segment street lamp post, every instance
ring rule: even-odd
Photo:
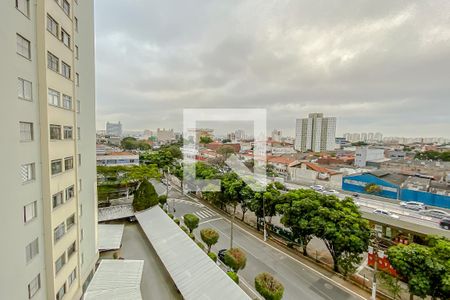
[[[377,286],[377,274],[378,256],[379,247],[378,238],[378,233],[376,230],[374,233],[375,236],[374,251],[375,262],[374,260],[374,272],[373,276],[372,289],[371,300],[376,300]]]
[[[262,198],[263,214],[263,240],[266,241],[267,241],[267,232],[266,227],[265,210],[265,206],[264,195]]]

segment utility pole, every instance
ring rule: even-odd
[[[230,240],[230,249],[234,248],[233,247],[233,235],[234,219],[234,214],[235,216],[234,212],[233,212],[231,220],[231,225]]]
[[[266,243],[267,239],[267,235],[266,224],[265,209],[265,206],[264,195],[262,198],[263,214],[263,239]]]
[[[378,256],[379,247],[378,238],[378,232],[376,231],[374,231],[375,236],[374,251],[375,256],[374,254],[375,259],[374,264],[374,270],[372,287],[372,291],[371,300],[376,300],[377,286],[377,274]]]

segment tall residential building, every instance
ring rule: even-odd
[[[272,132],[271,137],[273,142],[281,142],[282,138],[282,134],[281,130],[274,129]]]
[[[312,113],[306,118],[296,120],[296,129],[295,150],[303,152],[311,150],[315,152],[326,151],[330,151],[335,149],[336,119],[335,117],[330,117],[324,118],[322,113]]]
[[[174,141],[175,141],[175,135],[173,129],[162,129],[158,128],[157,131],[157,140],[158,142],[163,144],[170,143]]]
[[[115,136],[119,137],[122,136],[122,125],[120,121],[117,123],[106,122],[106,135]]]
[[[2,140],[0,181],[2,194],[0,212],[2,245],[0,250],[2,261],[0,272],[0,299],[80,299],[84,285],[91,279],[98,258],[97,243],[97,223],[95,127],[94,21],[92,0],[1,0],[0,5],[0,66],[0,88],[3,107],[0,112],[0,132]]]

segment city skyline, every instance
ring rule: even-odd
[[[450,130],[448,115],[450,109],[448,77],[450,47],[448,41],[450,23],[444,12],[450,10],[450,3],[442,1],[430,3],[400,1],[394,4],[390,1],[364,2],[350,9],[340,1],[323,6],[309,1],[262,3],[257,1],[196,4],[173,1],[137,1],[131,6],[121,1],[96,1],[96,27],[98,100],[97,111],[98,127],[109,121],[127,120],[126,125],[128,129],[168,127],[180,130],[182,108],[240,107],[268,109],[269,128],[279,128],[287,133],[295,128],[295,120],[315,111],[338,117],[337,135],[354,131],[378,131],[387,136],[410,136],[413,127],[416,136],[446,136]],[[254,17],[254,11],[259,11],[258,17]]]

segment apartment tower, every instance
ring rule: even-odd
[[[336,118],[332,117],[324,118],[322,113],[310,113],[308,118],[298,119],[296,121],[296,127],[295,150],[303,152],[308,151],[320,152],[323,151],[331,151],[335,149],[336,145],[335,141],[336,127]]]
[[[0,87],[2,107],[0,111],[1,153],[0,181],[2,193],[0,203],[1,239],[0,299],[79,299],[91,277],[98,257],[96,224],[97,218],[95,143],[95,101],[93,0],[1,0],[0,5]]]

